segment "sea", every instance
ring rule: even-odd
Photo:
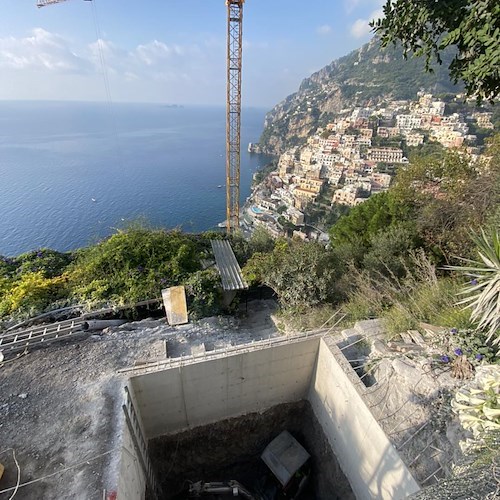
[[[150,104],[0,101],[0,255],[12,256],[35,249],[46,248],[67,251],[94,243],[138,219],[155,227],[178,228],[188,232],[201,232],[215,227],[225,219],[225,107],[177,106]],[[247,153],[248,142],[257,142],[263,128],[266,109],[244,108],[242,112],[242,145],[240,191],[242,204],[249,195],[253,174],[273,158]]]

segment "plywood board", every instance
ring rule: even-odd
[[[171,326],[184,324],[188,323],[188,316],[186,298],[184,286],[178,286],[162,290],[162,296],[168,322]]]

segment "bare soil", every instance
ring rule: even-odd
[[[269,475],[269,470],[260,458],[261,453],[270,442],[284,430],[288,430],[311,455],[312,465],[311,482],[301,498],[313,500],[333,500],[338,499],[349,500],[355,498],[349,485],[328,442],[307,400],[294,403],[280,404],[264,412],[254,413],[217,422],[217,423],[154,439],[150,443],[151,458],[158,477],[162,479],[163,492],[167,492],[165,499],[181,499],[189,497],[182,492],[188,482],[196,482],[201,480],[206,482],[236,480],[252,492],[257,493],[263,488],[263,479]]]

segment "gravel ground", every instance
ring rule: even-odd
[[[51,475],[47,478],[19,488],[14,499],[63,499],[101,500],[105,489],[109,491],[116,487],[118,452],[123,417],[121,408],[127,376],[118,374],[119,369],[131,366],[138,361],[151,360],[165,356],[165,341],[169,357],[188,355],[203,344],[206,351],[279,335],[271,319],[276,304],[271,301],[257,301],[248,304],[248,310],[238,317],[217,317],[178,327],[170,327],[162,320],[145,320],[104,331],[102,335],[94,335],[36,350],[18,359],[0,366],[0,461],[5,467],[5,474],[0,480],[0,500],[9,500],[14,490],[3,491],[16,486],[17,470],[11,448],[14,450],[21,471],[20,484]]]

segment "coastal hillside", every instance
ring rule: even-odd
[[[452,59],[451,52],[443,53],[443,65],[435,65],[433,73],[425,73],[423,59],[404,59],[402,50],[398,47],[380,48],[379,39],[375,36],[369,43],[330,64],[303,81],[298,91],[288,97],[272,109],[266,116],[265,126],[260,142],[262,153],[279,154],[289,147],[300,143],[318,127],[329,122],[333,115],[346,108],[375,105],[385,100],[401,100],[413,98],[419,90],[425,90],[436,95],[448,92],[457,92],[457,87],[450,81],[447,70],[447,61]]]

